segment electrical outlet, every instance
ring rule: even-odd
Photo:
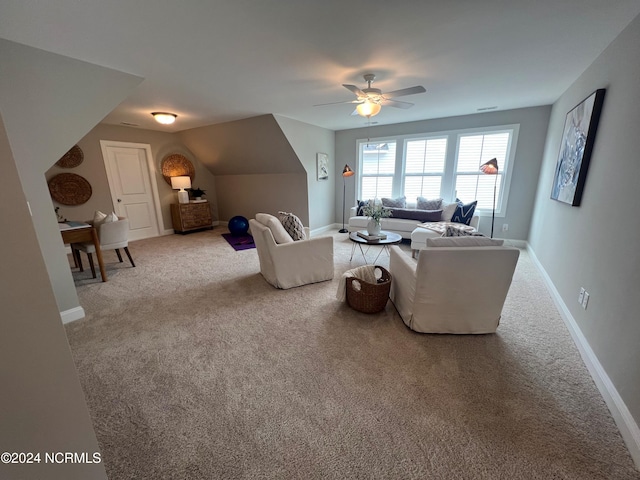
[[[502,226],[502,231],[504,232],[508,231],[508,226],[509,228],[508,224],[504,223]]]
[[[582,306],[586,311],[590,295],[589,293],[585,291],[582,302]]]
[[[586,291],[584,288],[580,288],[580,291],[578,297],[578,302],[581,306],[583,304],[584,296],[584,295]]]

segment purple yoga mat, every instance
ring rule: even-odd
[[[245,250],[255,248],[255,244],[252,236],[247,234],[238,236],[234,236],[229,233],[223,233],[222,235],[229,244],[237,251]]]

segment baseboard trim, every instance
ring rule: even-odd
[[[82,307],[78,306],[71,309],[60,312],[61,319],[63,324],[64,324],[81,319],[85,317],[85,312]]]
[[[331,224],[323,227],[317,228],[310,231],[310,235],[313,236],[324,233],[336,228],[336,224]],[[337,227],[341,228],[341,224]]]
[[[513,239],[503,239],[504,241],[504,245],[506,246],[510,246],[518,248],[528,248],[528,244],[527,241],[523,240]]]
[[[586,338],[576,322],[532,248],[528,244],[527,249],[533,262],[539,270],[554,301],[577,347],[588,370],[610,411],[633,460],[638,468],[640,468],[640,428],[590,346]]]

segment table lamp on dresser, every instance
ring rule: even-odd
[[[172,189],[179,189],[178,194],[178,203],[189,203],[189,194],[185,189],[191,188],[191,180],[189,176],[178,176],[174,177],[171,177],[171,183]]]

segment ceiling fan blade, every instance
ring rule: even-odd
[[[415,104],[407,102],[388,99],[384,99],[382,102],[382,105],[387,106],[389,106],[403,109],[407,109],[413,106]]]
[[[353,85],[343,84],[343,86],[359,97],[366,97],[366,94],[356,86]]]
[[[391,98],[396,97],[416,94],[421,93],[425,93],[426,89],[422,86],[416,86],[384,93],[383,96],[386,98]]]
[[[357,100],[342,101],[338,102],[334,102],[319,104],[313,105],[314,107],[319,106],[323,106],[341,104],[346,104],[361,103],[361,101],[356,99]]]

